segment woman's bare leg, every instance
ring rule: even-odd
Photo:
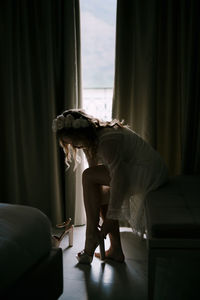
[[[119,224],[118,220],[112,220],[112,223],[110,227],[109,233],[110,243],[110,247],[106,252],[106,258],[112,259],[119,262],[124,262],[124,256],[121,244],[120,233],[119,228]],[[108,209],[108,205],[102,205],[100,208],[100,215],[103,221],[106,219],[107,209]],[[100,258],[100,253],[95,253],[95,256],[99,258]]]
[[[108,207],[107,205],[101,205],[101,202],[109,202],[109,192],[110,176],[108,170],[102,165],[98,165],[100,166],[91,167],[85,170],[83,174],[83,191],[85,208],[86,212],[87,222],[86,235],[85,250],[87,253],[92,255],[94,251],[95,243],[93,247],[91,241],[93,241],[96,234],[99,221],[99,217],[100,213],[103,220],[105,220]],[[121,245],[120,235],[119,228],[119,224],[117,220],[112,220],[109,227],[110,249],[106,253],[106,257],[113,259],[117,261],[124,261],[124,256]],[[96,256],[100,258],[100,254],[97,253]]]
[[[82,180],[83,188],[84,203],[85,207],[87,222],[86,229],[85,252],[90,255],[93,255],[94,251],[96,247],[97,237],[97,230],[99,223],[100,208],[101,200],[101,185],[109,185],[110,181],[110,176],[108,170],[102,165],[98,165],[100,166],[96,166],[88,168],[83,172]]]
[[[102,165],[97,166],[86,169],[83,173],[82,181],[83,183],[83,188],[84,202],[86,214],[87,222],[86,231],[85,252],[92,256],[95,249],[95,240],[99,223],[99,217],[101,212],[102,219],[105,220],[107,211],[107,205],[101,206],[101,202],[105,200],[102,198],[109,198],[108,191],[109,193],[110,176],[108,170]],[[124,261],[124,256],[121,245],[119,229],[119,225],[117,220],[110,220],[109,234],[111,245],[110,249],[106,253],[106,257],[113,259],[117,261]],[[105,190],[102,186],[106,186]]]

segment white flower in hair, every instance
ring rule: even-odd
[[[77,129],[81,127],[81,123],[80,120],[82,119],[75,119],[73,122],[72,127],[73,125],[73,128]]]
[[[72,127],[73,121],[74,121],[74,117],[70,114],[69,114],[65,117],[64,124],[66,128]]]
[[[89,126],[89,124],[87,120],[81,117],[82,118],[76,119],[72,116],[74,115],[68,114],[66,117],[62,115],[60,115],[55,119],[53,121],[52,126],[52,130],[55,132],[57,132],[57,130],[60,130],[64,128],[68,128],[72,127],[76,129],[81,128],[85,128]]]
[[[80,128],[85,128],[89,126],[89,124],[87,120],[82,118],[78,118],[80,119],[75,119],[73,122],[73,128],[77,129]]]
[[[62,115],[61,115],[57,117],[57,130],[59,130],[63,128],[65,124],[65,117]]]
[[[89,124],[87,120],[82,118],[80,118],[80,127],[85,128],[89,126]]]

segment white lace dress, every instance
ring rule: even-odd
[[[111,176],[110,191],[110,197],[108,207],[107,217],[111,219],[127,220],[135,232],[140,233],[144,233],[144,200],[146,193],[157,188],[167,180],[168,176],[168,172],[164,162],[158,152],[157,152],[147,143],[143,139],[130,129],[125,127],[126,128],[107,128],[99,132],[99,138],[98,155],[104,165],[108,167]]]

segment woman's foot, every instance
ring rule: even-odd
[[[109,247],[111,248],[106,251],[105,252],[105,259],[110,259],[117,262],[123,263],[125,258],[123,253],[121,249],[114,249],[111,247]],[[100,253],[95,252],[95,257],[100,258]]]
[[[110,240],[110,247],[105,253],[105,259],[109,259],[113,260],[117,262],[124,262],[125,257],[124,256],[121,244],[120,233],[119,228],[119,224],[118,220],[115,220],[104,218],[104,220],[103,224],[101,228],[101,235],[105,237],[108,233]],[[95,257],[99,258],[99,253],[95,253]]]
[[[89,264],[92,262],[95,249],[99,246],[100,248],[99,258],[102,260],[106,259],[105,258],[105,252],[104,243],[104,239],[101,237],[100,232],[97,232],[95,236],[92,238],[86,238],[85,247],[86,248],[82,251],[78,253],[76,257],[80,264],[81,263],[85,264]]]
[[[93,259],[93,254],[92,256],[86,253],[84,249],[83,251],[79,252],[76,256],[77,259],[79,263],[84,264],[91,264]]]

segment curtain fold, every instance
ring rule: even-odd
[[[81,107],[81,81],[80,56],[79,0],[64,1],[44,0],[28,1],[24,0],[14,1],[2,1],[0,5],[1,17],[1,100],[1,146],[0,150],[1,162],[1,202],[29,205],[39,208],[48,215],[53,224],[63,221],[64,218],[75,217],[75,205],[74,200],[76,181],[76,173],[64,171],[64,155],[58,145],[51,128],[53,119],[65,109]]]
[[[200,32],[199,30],[200,26],[200,20],[199,16],[200,9],[200,5],[199,1],[184,1],[184,8],[181,12],[181,45],[181,77],[183,84],[182,100],[183,98],[182,110],[182,172],[189,174],[200,174],[200,88],[199,84],[200,80]],[[185,20],[189,20],[186,24]]]
[[[200,48],[199,43],[200,39],[199,26],[200,21],[198,16],[200,7],[199,1],[193,0],[176,1],[170,0],[163,1],[153,0],[148,1],[130,0],[118,0],[117,7],[116,52],[114,93],[113,98],[113,117],[123,119],[161,154],[169,168],[171,174],[200,172],[200,164],[199,149],[200,139],[199,78],[199,59]]]

